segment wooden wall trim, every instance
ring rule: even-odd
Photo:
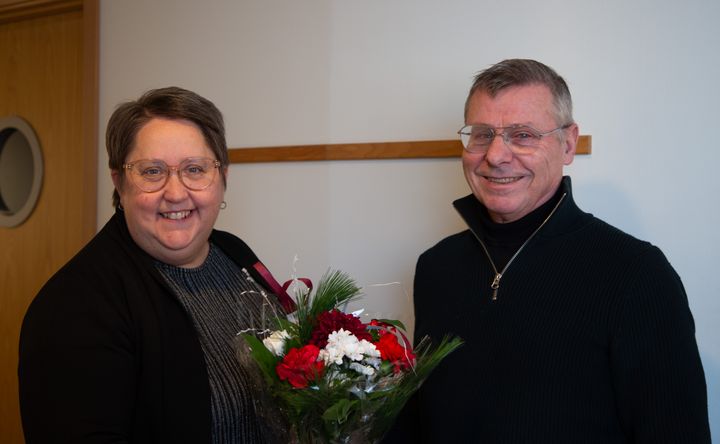
[[[17,0],[19,1],[4,2],[0,3],[0,24],[12,22],[73,11],[78,11],[83,9],[83,0]]]
[[[234,148],[229,150],[230,163],[282,162],[297,161],[350,160],[419,158],[448,158],[459,157],[462,152],[462,146],[459,140],[438,140],[434,141],[414,141],[336,144],[288,146],[241,148]],[[577,155],[589,155],[592,151],[592,139],[590,135],[580,135],[577,147]]]

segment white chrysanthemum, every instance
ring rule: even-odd
[[[286,330],[278,330],[280,331],[275,331],[269,336],[263,339],[263,343],[268,350],[272,352],[276,356],[281,356],[284,354],[285,340],[290,337]]]
[[[337,365],[342,365],[344,356],[353,361],[361,361],[367,357],[375,358],[380,357],[380,353],[375,346],[375,345],[365,340],[359,340],[351,332],[342,329],[328,334],[328,342],[325,348],[320,351],[319,358],[324,360],[326,365],[333,363]]]

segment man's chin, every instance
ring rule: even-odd
[[[491,197],[493,198],[488,198],[483,203],[487,209],[493,221],[505,223],[514,221],[522,217],[520,205],[516,201],[506,198]]]

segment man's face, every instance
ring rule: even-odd
[[[498,134],[484,153],[473,153],[463,151],[462,160],[465,177],[476,198],[485,205],[492,219],[497,222],[510,222],[520,219],[549,200],[557,190],[563,174],[563,166],[571,163],[574,157],[579,128],[574,124],[567,129],[542,137],[535,149],[518,151],[510,148]],[[485,125],[498,128],[516,125],[530,126],[544,133],[569,122],[556,122],[551,91],[545,85],[533,85],[510,87],[501,91],[492,99],[484,90],[474,93],[470,100],[466,118],[466,125]]]

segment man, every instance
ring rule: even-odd
[[[571,98],[566,82],[550,68],[533,60],[505,60],[477,75],[465,106],[465,126],[459,131],[465,148],[461,162],[472,194],[453,203],[470,229],[444,239],[419,257],[415,279],[416,341],[427,334],[437,343],[446,333],[463,337],[465,345],[442,363],[402,414],[397,426],[385,442],[482,443],[710,443],[705,379],[694,335],[694,324],[681,280],[658,248],[629,235],[578,209],[572,197],[570,177],[563,177],[563,167],[574,160],[579,126],[573,121]]]

